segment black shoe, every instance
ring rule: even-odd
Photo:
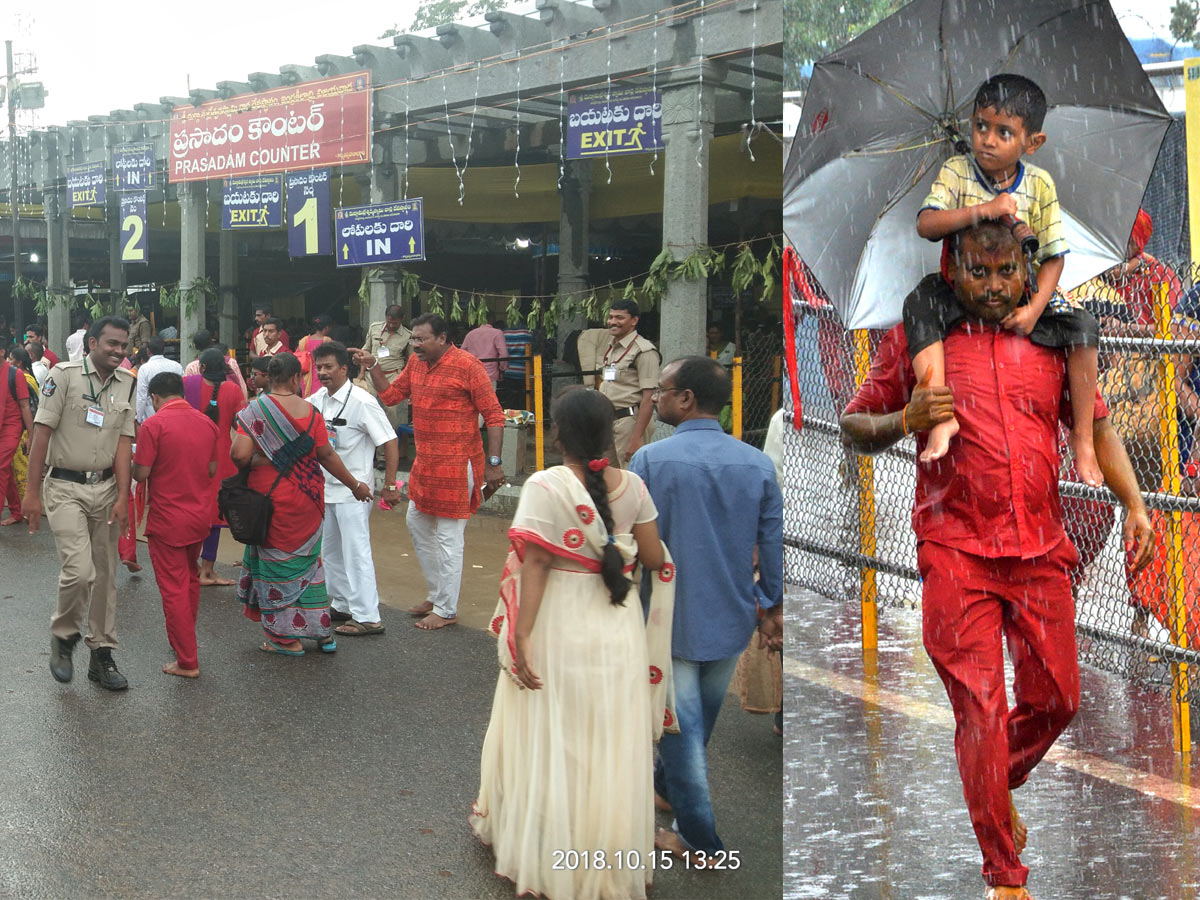
[[[88,673],[89,680],[97,682],[105,689],[116,691],[123,690],[128,687],[127,679],[118,671],[115,662],[112,657],[110,648],[104,647],[91,650],[91,656]]]
[[[331,607],[330,614],[331,619],[336,622],[344,622],[349,621],[353,618],[351,614],[341,612]]]
[[[73,667],[72,654],[75,647],[80,638],[80,634],[76,634],[70,638],[64,639],[53,636],[51,640],[50,664],[50,670],[54,678],[61,683],[69,683],[73,676]]]

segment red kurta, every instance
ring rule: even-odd
[[[503,427],[504,416],[493,386],[481,361],[451,344],[437,362],[431,366],[414,354],[403,371],[378,398],[387,406],[411,398],[416,457],[410,476],[409,496],[419,511],[434,516],[460,519],[469,518],[481,503],[481,489],[484,482],[484,455],[478,420],[481,414],[487,427]],[[469,463],[473,474],[473,488],[468,492],[467,467]]]
[[[1013,332],[977,324],[957,326],[946,338],[946,384],[956,393],[955,414],[962,426],[945,457],[931,465],[919,465],[912,523],[918,541],[933,541],[979,556],[1032,558],[1044,555],[1065,538],[1058,487],[1060,461],[1058,423],[1070,424],[1070,406],[1066,391],[1064,351],[1041,347]],[[916,384],[902,326],[896,326],[882,340],[868,377],[844,412],[890,413],[902,409]],[[1097,392],[1095,419],[1108,417],[1108,409]],[[925,434],[917,435],[918,453],[925,447]]]
[[[208,468],[210,462],[217,462],[218,435],[216,424],[180,399],[166,403],[140,427],[133,463],[151,467],[148,483],[149,502],[146,529],[147,535],[172,546],[186,546],[203,541],[210,531],[216,512],[216,503]]]

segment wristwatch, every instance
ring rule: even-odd
[[[489,466],[498,467],[502,465],[502,461],[501,457],[497,456],[489,456],[487,459],[487,463]]]

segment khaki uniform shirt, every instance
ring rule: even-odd
[[[151,325],[148,319],[143,315],[139,315],[137,318],[130,321],[130,355],[132,358],[132,350],[143,347],[152,335]]]
[[[412,352],[412,332],[402,324],[396,332],[388,334],[386,342],[382,339],[385,322],[376,322],[369,325],[364,346],[369,353],[377,358],[379,366],[384,373],[391,376],[404,369]],[[388,355],[380,357],[378,351],[381,346],[388,347]]]
[[[598,363],[601,373],[600,392],[609,399],[617,409],[640,405],[643,390],[652,390],[657,387],[660,370],[659,354],[653,344],[633,331],[619,341],[610,343],[605,349]],[[616,380],[609,380],[604,377],[604,369],[608,366],[616,366]]]
[[[127,369],[117,368],[105,382],[95,371],[88,356],[81,360],[61,362],[52,368],[42,388],[35,424],[45,425],[52,429],[47,456],[48,466],[87,472],[105,470],[113,465],[120,436],[134,437],[136,379]],[[103,425],[92,424],[88,420],[89,408],[103,412]]]

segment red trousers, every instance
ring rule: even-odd
[[[1021,785],[1077,712],[1080,690],[1070,573],[1079,557],[1066,539],[1044,556],[1026,561],[1016,557],[984,558],[926,541],[918,547],[918,564],[922,580],[923,643],[948,693],[956,721],[955,749],[967,807],[983,857],[983,877],[990,886],[1023,886],[1029,870],[1020,863],[1013,844],[1008,791]],[[1006,638],[1014,669],[1014,707],[1007,706],[1002,638]]]
[[[11,514],[19,517],[21,513],[20,499],[17,497],[15,479],[12,467],[13,458],[20,443],[20,437],[24,430],[22,422],[14,424],[0,424],[0,509],[3,509],[3,504],[7,501]]]
[[[196,636],[195,631],[199,600],[198,559],[202,541],[186,546],[172,546],[152,536],[148,540],[149,555],[161,595],[168,639],[182,669],[198,669]]]
[[[137,523],[135,517],[134,492],[132,489],[129,493],[128,515],[129,523],[127,530],[118,536],[118,550],[121,561],[137,562],[137,542],[136,535]]]

